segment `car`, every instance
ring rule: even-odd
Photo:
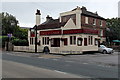
[[[104,54],[109,54],[113,53],[113,49],[111,48],[107,48],[106,46],[102,45],[100,45],[100,48],[99,46],[98,51]]]

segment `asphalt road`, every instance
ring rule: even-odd
[[[64,59],[65,60],[60,59],[48,58],[44,58],[28,57],[18,56],[6,54],[2,54],[3,64],[3,77],[31,77],[29,76],[34,77],[39,77],[37,76],[42,77],[69,77],[67,76],[74,77],[80,77],[84,78],[88,77],[93,78],[118,78],[118,68],[116,67],[111,67],[101,66],[94,64],[88,64],[84,63],[76,62],[69,61]],[[61,74],[61,76],[56,76],[57,74]],[[32,73],[32,72],[37,74],[32,75]],[[32,66],[32,68],[29,68],[29,66]],[[31,75],[27,75],[29,72]],[[13,74],[11,76],[11,73],[15,73]],[[17,64],[19,65],[14,65]],[[35,67],[35,71],[34,69]],[[17,75],[14,75],[15,74]]]

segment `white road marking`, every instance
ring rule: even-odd
[[[51,59],[57,61],[59,60],[57,59]]]
[[[73,61],[64,61],[67,62],[75,62]]]
[[[82,63],[85,64],[89,64],[87,63]]]
[[[68,74],[65,72],[63,72],[56,70],[53,71],[64,74]]]

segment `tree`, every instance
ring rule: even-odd
[[[114,18],[110,19],[107,19],[107,27],[110,29],[106,31],[107,40],[108,38],[111,43],[112,41],[113,40],[120,40],[120,18]]]
[[[7,37],[7,34],[11,33],[12,34],[14,38],[12,39],[13,45],[15,43],[16,44],[15,42],[17,42],[17,44],[18,44],[25,45],[29,45],[27,44],[28,40],[27,38],[28,34],[28,30],[26,29],[21,29],[18,25],[18,21],[13,15],[6,13],[2,12],[1,14],[0,12],[0,17],[2,21],[0,21],[0,26],[2,29],[2,36],[6,36],[5,39],[3,38],[5,37],[2,37],[2,41],[3,41],[2,45],[5,45],[6,40],[7,41],[6,37]],[[16,41],[17,40],[15,39],[19,40],[20,41]]]
[[[16,18],[10,14],[2,12],[1,14],[0,12],[0,14],[2,17],[2,35],[7,35],[8,33],[12,33],[13,34],[17,31],[19,27],[17,26],[18,22],[18,20],[16,20]]]

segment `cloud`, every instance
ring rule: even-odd
[[[22,27],[27,27],[31,28],[34,27],[35,24],[33,23],[26,23],[20,22],[19,26]]]

